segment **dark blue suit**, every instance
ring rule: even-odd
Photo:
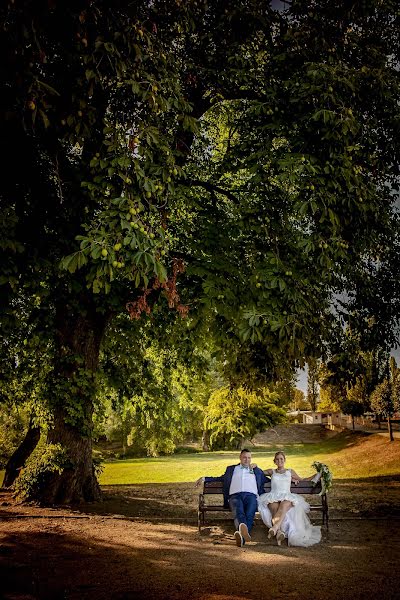
[[[236,529],[238,529],[241,522],[246,523],[249,531],[251,530],[253,523],[255,513],[257,509],[257,498],[253,493],[247,492],[241,492],[230,496],[229,492],[234,470],[237,465],[232,465],[227,467],[224,475],[217,477],[205,477],[205,481],[222,481],[223,485],[224,507],[231,509],[234,518]],[[257,467],[254,470],[258,494],[260,495],[264,493],[264,485],[267,480],[263,471]]]

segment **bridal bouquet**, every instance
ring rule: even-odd
[[[332,474],[329,469],[328,466],[323,463],[316,461],[314,461],[311,466],[316,469],[317,473],[316,478],[313,478],[314,483],[317,483],[321,478],[321,484],[322,488],[320,494],[321,495],[328,492],[332,486],[333,479]]]

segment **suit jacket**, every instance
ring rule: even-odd
[[[237,465],[232,465],[227,467],[224,474],[218,477],[205,477],[205,481],[222,481],[223,485],[224,507],[229,509],[229,491],[233,475],[234,470]],[[264,473],[260,468],[256,467],[254,470],[257,486],[258,494],[260,495],[264,493],[264,484],[268,481]]]

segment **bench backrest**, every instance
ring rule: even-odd
[[[296,485],[292,484],[291,489],[292,493],[312,495],[313,494],[319,494],[321,491],[321,483],[314,484],[310,481],[301,481]],[[219,481],[211,481],[209,482],[204,482],[203,487],[203,494],[223,494],[223,483]],[[271,492],[271,482],[269,481],[264,484],[264,492]]]

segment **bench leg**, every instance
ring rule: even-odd
[[[327,531],[329,531],[329,519],[328,508],[328,504],[327,499],[325,494],[323,497],[322,495],[322,500],[323,520],[323,525],[327,526],[326,527]]]
[[[205,511],[203,510],[199,510],[198,513],[198,527],[200,533],[201,531],[201,527],[205,525]]]

